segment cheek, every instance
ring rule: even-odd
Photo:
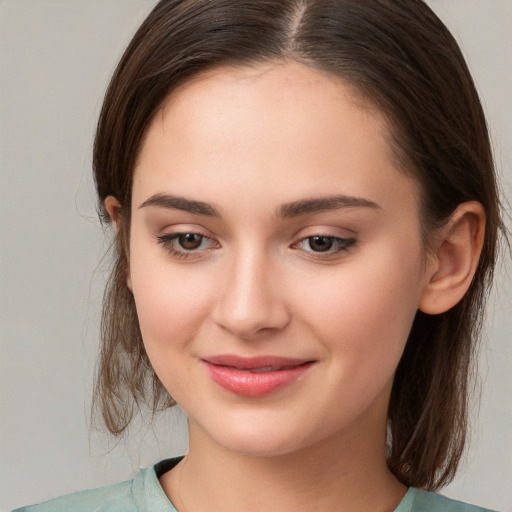
[[[190,283],[186,284],[180,282],[179,276],[170,276],[163,273],[143,271],[132,276],[133,290],[142,337],[145,349],[151,364],[157,376],[169,393],[179,404],[186,403],[187,387],[182,384],[188,382],[189,375],[193,368],[193,360],[188,355],[193,340],[196,336],[203,317],[204,307],[197,298],[196,293],[192,293]]]
[[[132,253],[130,270],[133,293],[136,305],[140,328],[147,353],[154,366],[167,360],[167,353],[171,357],[172,353],[184,346],[193,338],[204,314],[206,298],[206,291],[197,280],[184,279],[183,272],[179,272],[165,261],[165,256],[161,262],[157,258],[151,257],[142,250],[135,249]]]
[[[347,365],[347,371],[354,371],[358,368],[365,368],[369,371],[384,372],[394,371],[403,351],[417,310],[419,287],[419,259],[410,258],[407,262],[400,257],[400,252],[393,248],[386,258],[386,250],[381,251],[377,258],[362,258],[351,262],[347,261],[347,265],[326,276],[323,285],[317,279],[313,282],[301,281],[309,293],[307,318],[319,334],[319,338],[325,340],[327,350],[335,354],[340,365]]]

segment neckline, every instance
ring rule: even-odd
[[[143,506],[155,512],[178,512],[169,498],[164,492],[159,480],[161,476],[171,470],[182,460],[184,456],[164,459],[145,469],[140,470],[134,479],[134,490],[140,488]],[[393,512],[412,512],[412,506],[417,493],[417,489],[410,486]],[[141,484],[140,487],[137,483]]]

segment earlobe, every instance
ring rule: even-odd
[[[107,212],[117,232],[119,233],[120,228],[120,224],[121,216],[120,218],[121,207],[120,202],[113,196],[107,196],[104,202],[105,209]],[[131,276],[129,266],[127,263],[126,276],[126,284],[128,289],[133,293],[132,286]],[[126,247],[124,251],[129,251]]]
[[[479,202],[471,201],[462,204],[457,208],[446,225],[441,229],[437,238],[435,253],[429,259],[427,267],[426,283],[419,304],[419,309],[425,313],[434,315],[442,313],[453,307],[461,300],[468,289],[474,277],[483,245],[485,229],[485,212],[483,207]]]

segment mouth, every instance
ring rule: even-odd
[[[221,387],[235,394],[250,397],[257,397],[269,394],[287,386],[301,379],[316,361],[311,360],[286,358],[274,356],[261,356],[248,358],[232,355],[220,355],[206,358],[202,360],[211,379]]]

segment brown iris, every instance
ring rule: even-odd
[[[190,250],[194,250],[199,248],[201,244],[203,239],[202,235],[194,233],[187,233],[179,236],[178,239],[179,244],[183,249]]]
[[[308,242],[311,249],[316,252],[323,252],[327,251],[331,249],[333,245],[333,241],[332,237],[320,236],[313,236],[308,238]]]

